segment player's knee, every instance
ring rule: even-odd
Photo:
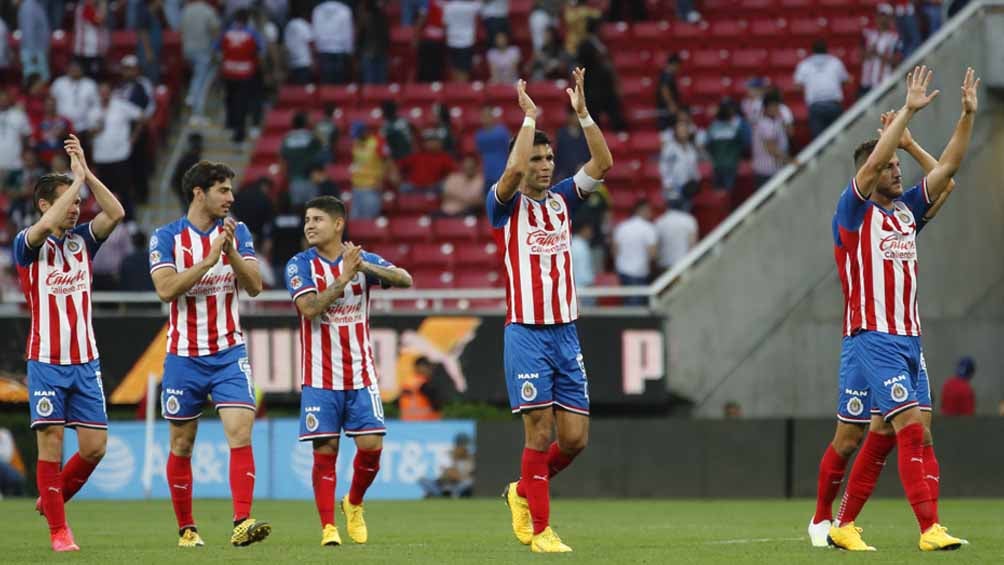
[[[194,446],[194,439],[186,436],[182,436],[178,437],[171,438],[171,451],[174,455],[182,457],[191,457]]]
[[[835,438],[832,444],[834,449],[841,457],[846,458],[851,456],[857,449],[860,445],[861,441],[861,435],[854,434],[856,435],[847,435]]]
[[[45,448],[50,448],[61,449],[64,431],[64,428],[60,425],[48,425],[37,429],[38,442],[40,449]]]
[[[550,430],[542,429],[535,429],[526,431],[526,439],[527,447],[534,450],[543,451],[547,450],[551,441],[551,437]]]
[[[81,446],[79,452],[79,453],[82,458],[92,463],[96,463],[102,460],[106,452],[106,442],[101,442],[95,445]]]

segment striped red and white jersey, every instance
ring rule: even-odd
[[[79,1],[74,13],[73,53],[78,56],[92,58],[104,55],[107,51],[109,43],[108,32],[99,16],[98,9],[95,1]]]
[[[220,260],[188,291],[171,302],[167,343],[167,353],[188,357],[212,355],[244,343],[240,322],[238,304],[238,286],[235,274],[227,256],[221,253]],[[157,229],[150,239],[150,273],[163,268],[172,268],[179,272],[190,269],[208,255],[213,241],[224,234],[223,220],[219,220],[207,231],[203,232],[190,223],[187,216]],[[257,261],[252,236],[245,224],[239,222],[235,232],[237,249],[244,260]]]
[[[866,52],[875,52],[871,55],[866,54],[862,62],[861,85],[869,88],[877,86],[892,73],[893,65],[883,60],[883,57],[888,57],[894,54],[900,47],[899,35],[895,29],[881,30],[867,27],[863,32]]]
[[[916,235],[924,224],[923,217],[931,205],[925,179],[893,202],[893,209],[886,210],[873,201],[862,197],[853,178],[839,199],[834,220],[835,254],[845,298],[844,335],[850,335],[860,330],[876,331],[896,335],[921,336],[921,326],[917,298],[918,280]]]
[[[351,283],[345,286],[342,294],[326,310],[312,320],[300,314],[301,369],[302,373],[301,386],[333,390],[354,390],[368,387],[378,381],[371,343],[369,323],[369,300],[371,287],[381,285],[380,281],[358,272]],[[321,293],[336,282],[342,271],[341,256],[332,262],[322,256],[312,247],[292,257],[287,264],[285,274],[286,285],[294,302],[308,293]],[[394,267],[378,255],[363,251],[361,255],[364,262],[383,267]]]
[[[578,302],[573,275],[571,248],[571,216],[599,183],[580,170],[577,174],[556,184],[546,191],[542,200],[536,200],[518,192],[507,202],[500,201],[496,192],[497,185],[493,185],[486,197],[487,213],[493,227],[506,281],[506,323],[545,325],[568,323],[578,319]]]
[[[31,316],[31,324],[26,347],[25,359],[51,364],[64,365],[89,363],[99,357],[94,335],[91,313],[92,258],[103,242],[96,240],[89,222],[75,227],[61,238],[50,236],[37,248],[30,247],[27,240],[27,228],[16,235],[14,243],[14,257],[21,285]]]

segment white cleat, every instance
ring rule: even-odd
[[[811,517],[807,530],[811,543],[813,547],[827,547],[829,546],[827,538],[831,525],[831,521],[825,520],[814,524]]]

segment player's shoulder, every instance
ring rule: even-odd
[[[159,227],[154,230],[154,234],[159,234],[163,236],[173,236],[182,232],[185,228],[185,217],[182,217],[174,221]]]
[[[287,265],[292,265],[301,263],[306,262],[310,262],[316,255],[316,249],[313,247],[309,247],[304,250],[297,253],[291,257],[287,263]]]

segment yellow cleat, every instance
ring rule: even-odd
[[[178,547],[188,548],[195,547],[201,547],[205,545],[204,542],[198,533],[193,529],[189,528],[185,528],[178,542]]]
[[[526,545],[530,545],[533,537],[532,519],[530,513],[527,499],[517,494],[517,486],[518,482],[511,482],[504,489],[503,494],[503,498],[510,510],[512,518],[512,526],[513,532],[520,543]]]
[[[262,541],[270,535],[272,527],[266,522],[260,522],[253,518],[248,517],[234,528],[231,538],[231,544],[235,546],[245,546]]]
[[[945,527],[936,523],[922,533],[919,542],[919,548],[923,551],[955,550],[968,542],[950,535]]]
[[[337,546],[342,544],[339,532],[337,528],[334,524],[327,524],[323,527],[321,546]]]
[[[552,553],[573,552],[572,548],[564,544],[555,532],[548,526],[543,532],[532,536],[531,549],[532,552],[546,553]]]
[[[828,543],[840,549],[851,551],[876,551],[875,548],[866,544],[861,537],[862,528],[855,527],[853,521],[839,526],[833,525],[830,529],[827,538]]]
[[[342,510],[346,517],[346,527],[350,538],[356,543],[361,544],[365,544],[368,539],[368,530],[363,516],[364,510],[362,504],[354,505],[350,503],[347,494],[342,500]]]

